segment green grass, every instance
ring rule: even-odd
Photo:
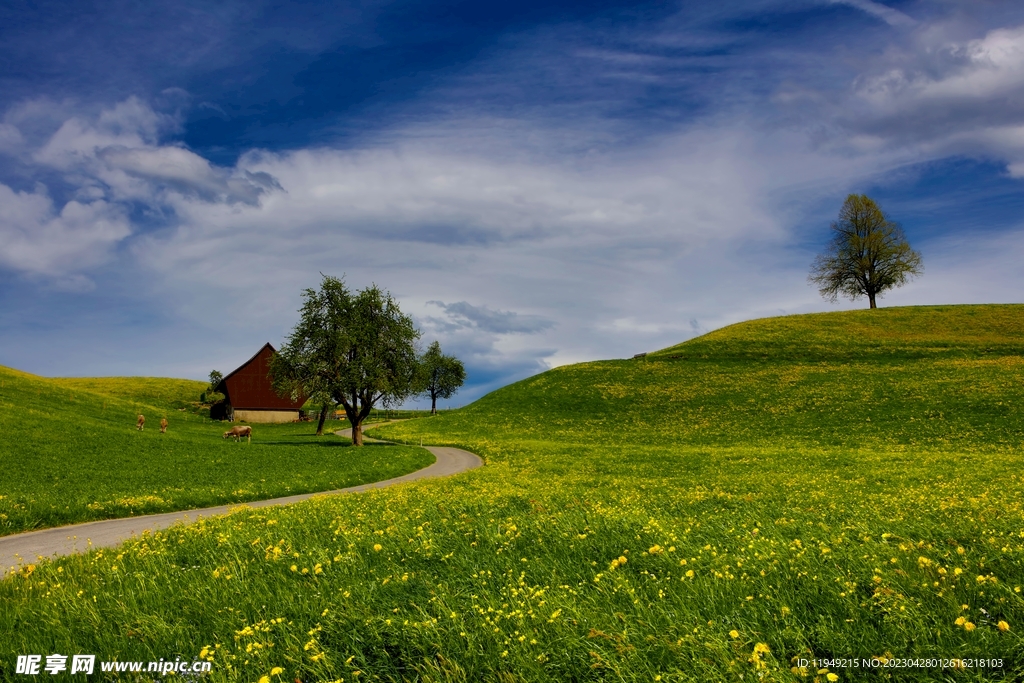
[[[120,399],[127,403],[135,403],[141,408],[158,406],[162,413],[166,413],[168,409],[195,411],[200,395],[208,388],[207,383],[198,381],[168,378],[134,377],[102,377],[100,378],[55,378],[50,380],[54,385],[67,389],[70,395],[76,392],[87,392]]]
[[[334,489],[389,478],[424,467],[432,461],[432,455],[418,448],[375,445],[364,449],[351,448],[348,440],[333,435],[314,437],[315,424],[255,425],[252,444],[237,444],[220,436],[230,425],[209,421],[191,410],[203,383],[150,378],[46,379],[0,367],[0,506],[0,535],[91,520],[156,513]],[[147,427],[141,432],[134,428],[137,413],[147,415]],[[167,434],[159,434],[159,418],[166,417],[170,424]]]
[[[814,359],[846,360],[954,357],[983,358],[993,355],[1022,355],[1024,351],[1024,318],[1021,305],[961,305],[906,307],[824,313],[752,320],[717,330],[690,341],[650,354],[650,358],[754,359],[759,358],[807,360]]]
[[[377,429],[394,438],[461,445],[486,457],[487,467],[458,477],[272,510],[246,510],[108,550],[35,566],[0,584],[0,640],[14,652],[94,652],[108,659],[209,658],[212,680],[343,681],[826,681],[830,672],[841,680],[979,681],[1024,679],[1024,456],[1024,373],[1019,326],[1024,306],[895,309],[774,319],[733,326],[640,361],[612,361],[559,368],[495,392],[463,410]],[[800,657],[979,658],[1002,660],[995,669],[792,670]]]

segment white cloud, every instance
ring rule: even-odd
[[[67,201],[57,207],[46,186],[39,183],[33,192],[17,192],[7,185],[0,185],[0,204],[5,208],[0,217],[0,265],[15,271],[58,279],[64,287],[81,288],[87,280],[82,273],[105,262],[114,248],[133,234],[129,202],[137,202],[151,211],[163,212],[175,197],[190,197],[202,203],[257,203],[261,195],[279,188],[275,180],[264,173],[214,167],[204,158],[182,147],[160,144],[159,137],[177,126],[173,118],[157,113],[136,98],[130,98],[89,118],[78,116],[67,119],[33,150],[19,129],[30,125],[33,117],[45,119],[64,107],[39,101],[24,103],[8,112],[6,119],[15,123],[0,123],[0,151],[18,155],[26,165],[63,172],[65,182],[73,188]]]
[[[870,0],[827,0],[832,4],[842,4],[854,7],[880,19],[892,26],[907,27],[916,25],[916,21],[907,15],[881,3]]]
[[[111,199],[118,201],[130,200],[158,204],[166,201],[165,194],[196,194],[206,201],[255,203],[264,192],[277,187],[274,178],[217,167],[199,155],[180,146],[160,144],[161,137],[178,129],[178,123],[173,117],[158,113],[137,98],[131,97],[89,119],[78,116],[67,119],[47,141],[32,153],[31,158],[36,164],[72,174],[72,181],[83,176],[106,188]]]
[[[5,153],[10,154],[19,151],[24,142],[23,138],[19,130],[15,126],[4,123],[0,123],[0,153]]]
[[[87,202],[69,201],[58,211],[42,189],[32,192],[16,192],[6,185],[0,184],[0,204],[4,209],[0,216],[0,264],[13,270],[32,274],[52,276],[65,281],[67,272],[95,267],[105,261],[109,249],[130,234],[131,228],[126,217],[118,207],[101,200]],[[80,278],[66,281],[85,282]]]
[[[904,67],[894,68],[882,74],[864,79],[858,89],[860,96],[879,107],[901,109],[911,104],[948,105],[958,100],[970,102],[985,100],[994,96],[1004,97],[1024,87],[1024,27],[992,30],[981,38],[963,42],[950,42],[936,49],[931,48],[941,60],[938,74],[931,70],[911,70]]]
[[[929,26],[916,33],[906,49],[888,51],[878,58],[878,63],[854,82],[850,98],[843,102],[841,109],[831,112],[824,106],[818,110],[826,117],[831,116],[841,131],[835,141],[860,154],[889,149],[925,160],[958,155],[989,158],[1007,163],[1010,174],[1019,178],[1024,167],[1024,26],[991,30],[977,39],[948,39],[949,26]]]

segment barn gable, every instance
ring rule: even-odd
[[[288,421],[298,416],[298,412],[306,398],[301,396],[294,401],[287,397],[278,396],[272,386],[269,372],[271,359],[276,352],[273,346],[268,342],[248,361],[224,377],[215,390],[224,394],[233,411],[235,420],[262,421]]]

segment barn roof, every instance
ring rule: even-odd
[[[220,389],[228,379],[254,362],[260,355],[264,349],[269,348],[272,353],[276,353],[276,350],[269,341],[267,342],[249,359],[244,363],[227,375],[223,377],[221,381],[214,390],[220,393],[226,393]]]

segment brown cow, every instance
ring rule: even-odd
[[[167,428],[169,424],[167,419],[166,418],[162,418],[160,422],[160,432],[162,433],[166,433]]]
[[[241,437],[247,437],[247,443],[251,443],[251,433],[252,429],[251,426],[245,425],[237,426],[223,433],[223,438],[233,437],[237,443]]]
[[[137,417],[137,430],[142,431],[145,423],[145,419],[144,415],[140,414]]]

